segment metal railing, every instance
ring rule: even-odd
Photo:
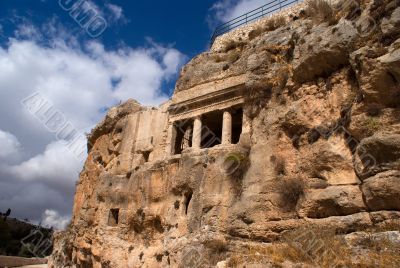
[[[223,24],[218,26],[215,30],[212,36],[210,46],[212,46],[214,42],[217,37],[233,30],[239,27],[247,24],[261,18],[266,16],[271,15],[277,11],[279,11],[291,5],[303,1],[301,0],[273,0],[268,3],[258,8],[246,13]]]

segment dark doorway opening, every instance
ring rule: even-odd
[[[110,209],[108,220],[108,225],[111,226],[117,226],[119,221],[119,209]]]
[[[189,206],[190,204],[191,198],[192,200],[192,195],[193,195],[192,191],[190,191],[186,193],[185,196],[185,215],[187,215]]]
[[[215,112],[207,113],[202,116],[202,127],[201,144],[201,148],[210,148],[215,146],[221,144],[222,134],[222,125],[223,115],[222,111],[217,111]]]
[[[182,150],[183,150],[189,147],[192,147],[193,125],[193,124],[192,120],[189,121],[182,121],[174,123],[175,130],[176,132],[176,136],[173,155],[177,155],[175,154],[181,154]]]
[[[242,108],[238,108],[238,109],[233,110],[232,115],[232,144],[236,144],[239,142],[241,133],[242,133],[243,117],[243,110]]]
[[[142,153],[143,157],[146,163],[147,162],[149,161],[149,158],[151,151],[145,151],[143,152]]]

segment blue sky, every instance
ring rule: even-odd
[[[76,182],[83,165],[84,159],[71,150],[69,137],[60,135],[55,126],[51,127],[49,117],[58,119],[58,130],[67,125],[80,137],[84,137],[104,116],[108,108],[130,98],[136,99],[143,104],[156,106],[170,98],[181,67],[197,54],[207,50],[214,26],[264,4],[265,0],[138,1],[104,0],[1,0],[0,5],[0,196],[0,212],[11,207],[13,216],[62,229],[70,219]],[[99,24],[88,24],[92,20],[77,22],[78,7],[90,12]],[[28,102],[39,97],[41,102]]]

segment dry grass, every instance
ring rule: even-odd
[[[296,259],[292,259],[293,262],[299,262],[307,258],[314,263],[322,267],[358,267],[362,268],[367,267],[396,267],[400,260],[400,244],[392,241],[384,237],[379,237],[373,235],[383,230],[379,228],[366,232],[364,238],[357,243],[357,248],[351,247],[345,240],[343,236],[337,235],[335,229],[331,228],[313,228],[307,227],[293,232],[286,236],[286,239],[293,248],[298,251],[302,258]],[[396,229],[399,230],[398,224]]]
[[[333,25],[337,23],[339,19],[335,11],[332,7],[327,1],[323,0],[312,0],[308,2],[308,5],[306,9],[306,15],[312,19],[314,23],[319,24],[324,22],[328,22],[329,25]]]
[[[302,260],[297,262],[305,263],[309,263],[308,258],[304,258],[304,255],[299,251],[289,245],[285,244],[274,243],[269,246],[253,245],[248,245],[244,248],[240,254],[236,254],[231,257],[227,263],[227,267],[243,267],[243,265],[256,264],[266,265],[269,264],[277,265],[279,266],[271,266],[274,267],[280,267],[279,264],[280,264],[288,260]]]
[[[285,17],[281,16],[275,16],[266,22],[266,23],[264,27],[264,30],[269,31],[273,31],[285,25],[286,24],[286,20]]]
[[[381,128],[382,125],[381,125],[380,121],[375,118],[371,117],[370,117],[366,120],[365,125],[368,131],[371,131],[369,132],[373,133],[377,131]]]
[[[263,33],[264,33],[264,29],[262,27],[258,27],[253,30],[249,32],[248,37],[249,35],[249,40],[252,40],[259,36]]]
[[[328,227],[304,227],[285,233],[284,242],[277,242],[268,244],[250,245],[243,247],[240,253],[236,254],[232,254],[228,262],[228,267],[243,267],[238,265],[255,264],[268,265],[274,267],[281,267],[282,262],[290,262],[293,264],[307,264],[313,267],[347,267],[351,268],[384,267],[397,267],[400,262],[400,243],[391,240],[383,236],[375,236],[376,232],[386,231],[381,228],[375,228],[364,233],[364,238],[359,240],[356,245],[352,247],[345,239],[343,235],[338,235],[335,229]],[[400,226],[397,223],[392,229],[399,230]]]
[[[260,26],[249,32],[248,37],[249,35],[249,40],[252,40],[264,33],[266,32],[273,31],[285,25],[286,24],[286,20],[285,17],[281,16],[274,16],[267,20],[266,23],[262,26]]]
[[[243,49],[246,44],[245,42],[241,41],[227,40],[223,45],[224,49],[223,50],[225,53],[235,49],[243,50]]]

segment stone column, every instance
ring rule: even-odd
[[[222,135],[222,144],[231,144],[232,138],[232,116],[230,112],[231,111],[224,111],[223,116]]]
[[[175,154],[174,153],[175,146],[177,133],[174,123],[170,123],[169,127],[168,128],[167,140],[166,149],[167,156]]]
[[[193,137],[192,147],[196,149],[200,149],[201,147],[201,138],[202,124],[201,117],[199,116],[194,119]]]

